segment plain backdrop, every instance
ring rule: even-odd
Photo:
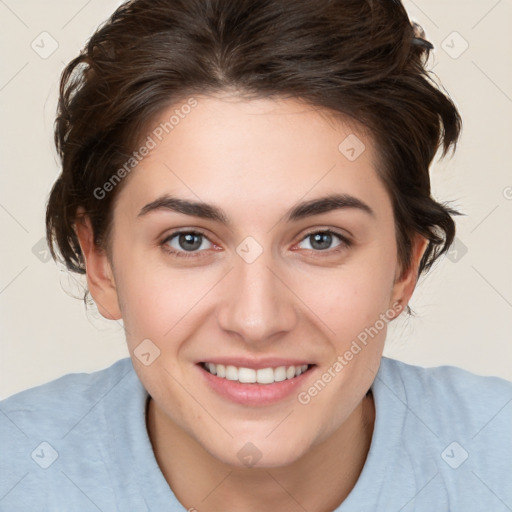
[[[512,380],[512,235],[512,176],[511,165],[512,125],[512,0],[417,0],[404,2],[411,18],[421,24],[435,49],[430,65],[460,110],[465,125],[456,155],[432,166],[433,195],[437,200],[449,202],[467,215],[457,218],[457,239],[453,250],[419,283],[410,304],[418,316],[408,319],[403,315],[389,328],[385,355],[422,366],[455,365],[482,375],[496,375]],[[48,256],[44,240],[44,214],[48,193],[59,172],[52,134],[60,74],[65,64],[75,57],[93,32],[122,2],[110,0],[0,0],[0,63],[1,147],[0,220],[3,249],[0,254],[0,398],[73,372],[88,372],[103,368],[128,355],[121,325],[103,319],[95,309],[87,312],[80,298],[82,279],[58,267]]]

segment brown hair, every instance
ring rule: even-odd
[[[232,89],[247,97],[301,98],[310,104],[353,119],[365,126],[373,137],[380,158],[378,171],[391,197],[395,219],[398,256],[403,274],[411,265],[411,239],[417,232],[429,240],[417,273],[427,272],[440,255],[447,251],[455,236],[455,224],[451,216],[461,214],[431,198],[429,167],[439,148],[444,158],[451,146],[455,149],[461,128],[461,119],[451,99],[438,88],[425,67],[432,45],[425,39],[420,27],[410,21],[400,0],[133,0],[122,5],[93,35],[82,52],[62,72],[54,139],[62,164],[62,172],[50,192],[46,214],[47,241],[54,260],[56,243],[68,270],[85,274],[85,263],[74,228],[78,207],[82,207],[92,222],[95,244],[109,250],[114,201],[126,179],[99,200],[93,192],[104,185],[131,155],[149,122],[167,107],[194,94],[208,95]]]

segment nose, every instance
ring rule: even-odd
[[[273,262],[270,254],[264,251],[255,262],[248,263],[235,254],[234,261],[234,267],[224,281],[222,290],[218,290],[222,295],[217,311],[217,319],[220,326],[223,330],[238,334],[240,338],[249,344],[261,345],[269,341],[275,341],[276,337],[294,329],[298,321],[298,310],[297,299],[276,266]]]

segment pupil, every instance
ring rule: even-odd
[[[193,234],[181,234],[179,237],[179,243],[181,247],[185,250],[190,251],[194,250],[200,247],[201,243],[200,239],[201,235]],[[195,243],[193,242],[195,238]]]
[[[318,233],[313,235],[312,236],[313,240],[312,244],[311,244],[313,248],[321,250],[324,249],[328,249],[331,244],[332,239],[332,235],[328,233]],[[317,244],[316,248],[315,244]]]

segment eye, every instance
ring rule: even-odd
[[[317,252],[329,252],[327,253],[337,252],[350,246],[351,244],[350,240],[344,236],[331,230],[324,230],[308,233],[301,242],[302,243],[306,241],[308,242],[309,247],[303,247],[303,248]],[[337,238],[338,244],[333,245]],[[333,250],[329,251],[333,246],[335,248]]]
[[[161,244],[165,251],[178,257],[192,257],[197,256],[200,249],[204,250],[213,247],[213,244],[206,237],[203,233],[192,231],[179,231],[173,233],[164,239]],[[204,245],[210,243],[210,247]]]
[[[203,233],[195,231],[177,231],[166,237],[160,244],[165,251],[175,257],[195,257],[200,256],[202,251],[216,247]],[[312,232],[307,234],[298,245],[305,242],[308,242],[309,247],[302,247],[303,249],[310,250],[317,253],[322,252],[329,254],[336,253],[344,249],[348,248],[351,244],[350,240],[343,235],[328,229]],[[338,241],[334,246],[332,243]]]

